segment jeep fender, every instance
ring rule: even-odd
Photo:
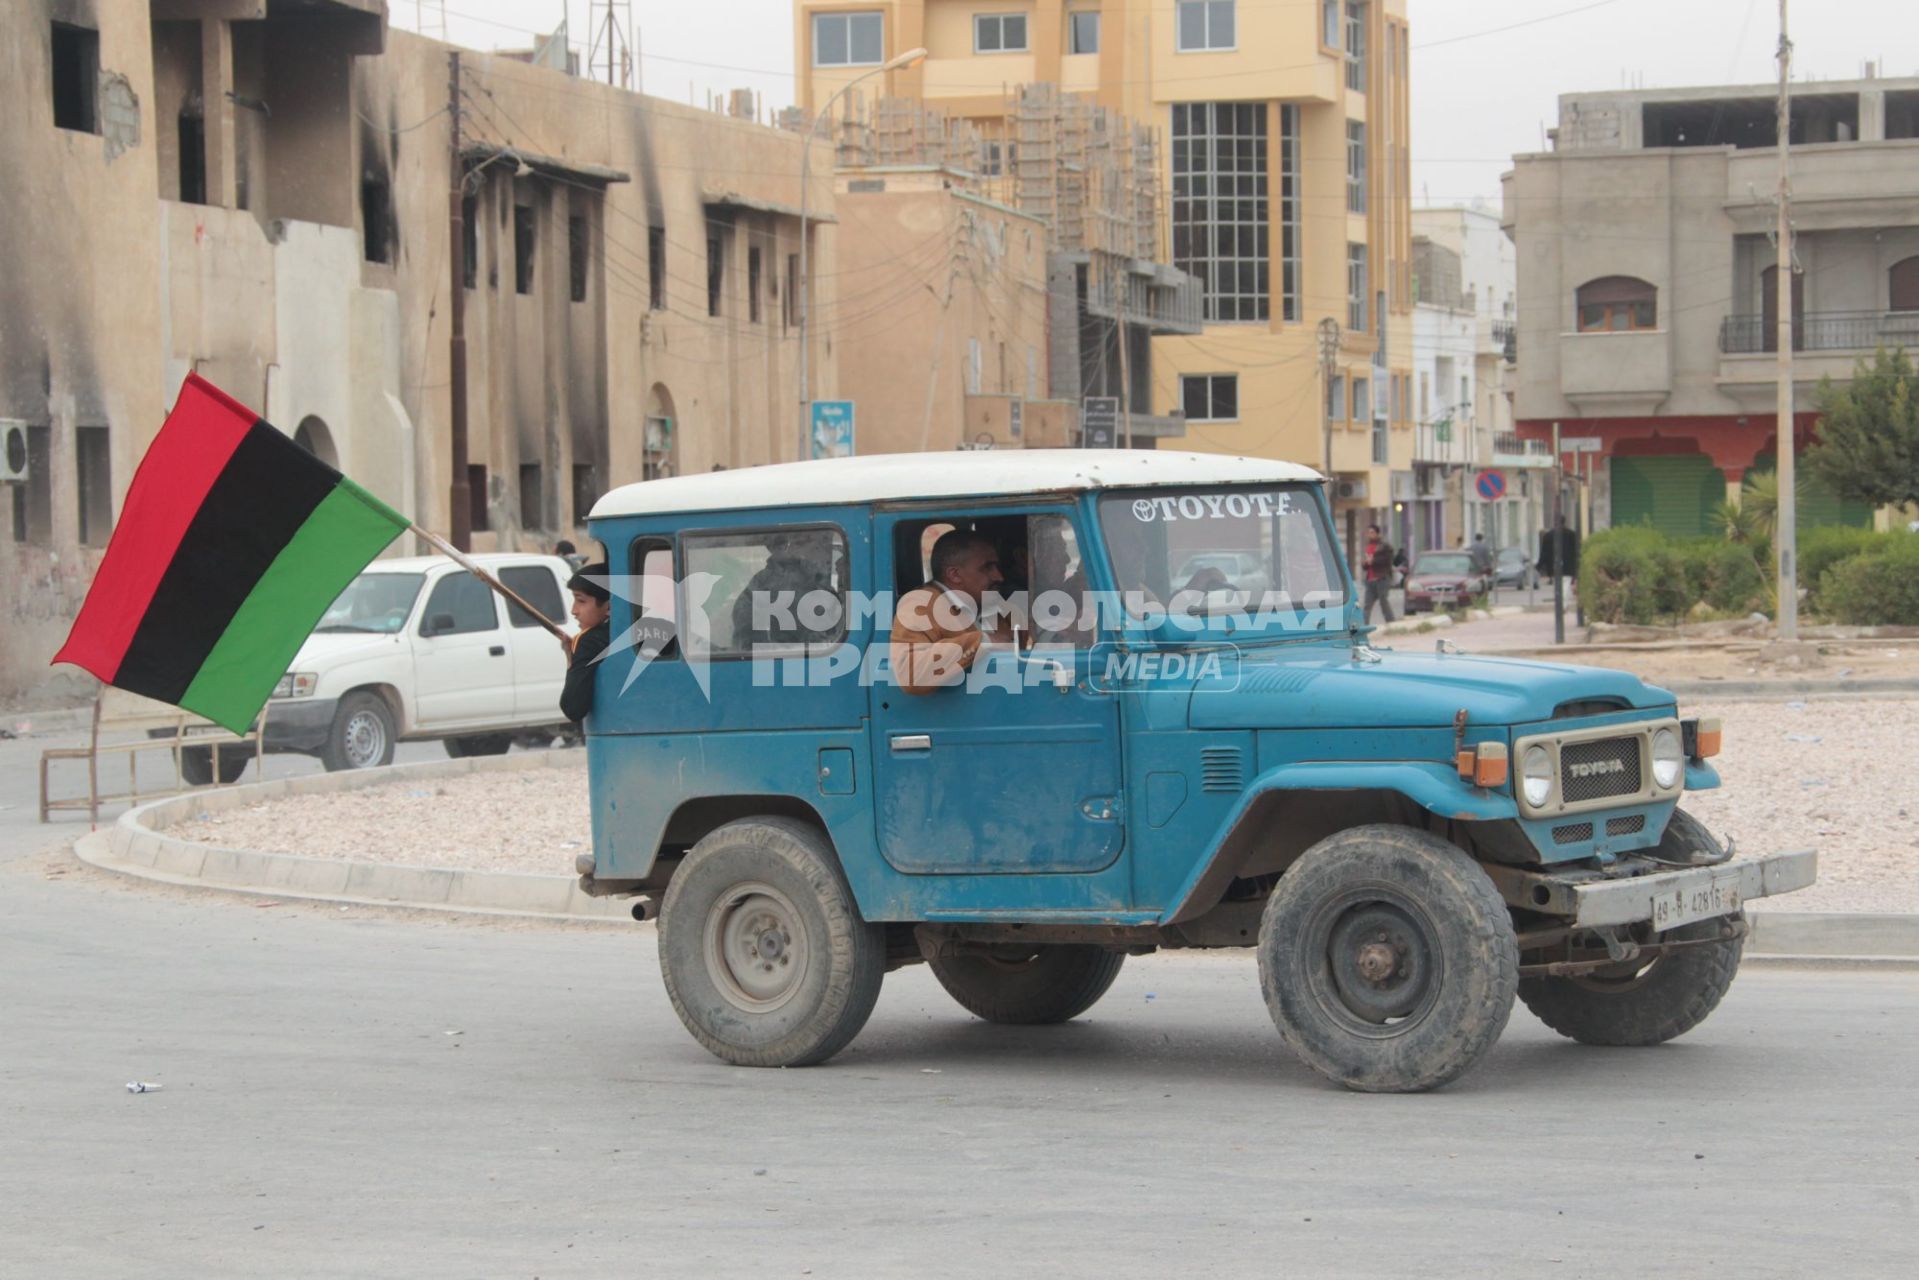
[[[1373,791],[1396,793],[1444,820],[1486,821],[1515,820],[1518,810],[1512,796],[1466,784],[1452,765],[1429,761],[1363,762],[1324,761],[1287,764],[1259,775],[1247,787],[1241,800],[1208,843],[1209,854],[1185,881],[1161,918],[1162,925],[1188,920],[1213,907],[1230,882],[1254,833],[1249,827],[1262,800],[1276,793]]]

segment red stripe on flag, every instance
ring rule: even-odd
[[[137,469],[100,568],[66,642],[53,661],[76,664],[111,683],[160,582],[211,487],[258,416],[196,374],[189,374],[172,409]]]

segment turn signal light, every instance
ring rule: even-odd
[[[1477,749],[1473,779],[1477,786],[1490,789],[1505,786],[1509,772],[1509,755],[1505,743],[1481,743]]]
[[[1697,739],[1697,756],[1702,759],[1713,757],[1720,753],[1722,741],[1722,721],[1717,718],[1703,718],[1698,722]]]

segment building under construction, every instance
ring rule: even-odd
[[[1167,242],[1158,136],[1107,108],[1050,84],[1030,84],[1008,92],[1001,118],[955,117],[912,98],[852,96],[817,136],[833,146],[845,306],[888,278],[899,284],[899,302],[937,308],[929,350],[952,351],[965,443],[1006,446],[1080,443],[1082,409],[1092,399],[1094,431],[1110,421],[1115,443],[1147,446],[1185,431],[1181,415],[1153,413],[1152,336],[1200,332],[1199,283],[1165,262]],[[939,228],[948,252],[913,256],[911,237],[889,204],[926,204],[936,195],[951,211],[935,222],[930,211],[906,218],[926,231]],[[913,386],[929,407],[906,415],[928,443],[939,443],[952,408],[938,389]],[[919,333],[896,306],[858,335],[888,348],[902,327]],[[963,294],[1017,299],[996,313],[954,317],[954,283]],[[842,352],[843,382],[871,394],[884,379],[861,376],[869,354],[850,348]],[[1009,289],[988,287],[990,272],[1032,272]],[[920,269],[925,290],[901,279],[902,259]],[[804,114],[790,111],[783,122],[804,130]],[[1022,244],[1007,248],[1002,233],[1017,231]]]

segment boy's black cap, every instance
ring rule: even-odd
[[[566,583],[568,591],[580,591],[603,603],[610,602],[610,593],[604,584],[609,575],[609,565],[603,561],[582,566]]]

